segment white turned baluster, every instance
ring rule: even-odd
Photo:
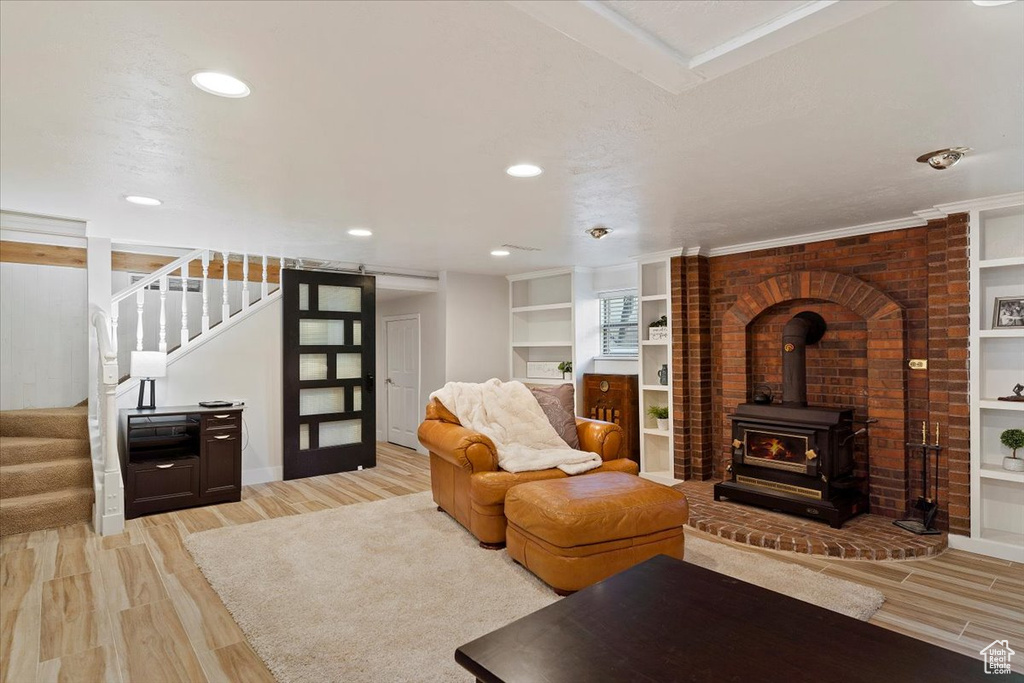
[[[143,320],[143,316],[145,300],[145,288],[139,289],[136,295],[137,316],[136,345],[136,351],[143,351],[144,329]]]
[[[167,349],[166,334],[166,299],[168,287],[168,281],[167,276],[162,276],[159,280],[160,303],[159,318],[159,334],[158,351],[166,353]]]
[[[228,255],[226,252],[222,252],[223,266],[223,271],[222,280],[223,284],[222,291],[222,323],[226,323],[230,317],[230,306],[228,296]]]
[[[249,274],[249,267],[248,254],[243,255],[243,268],[242,272],[243,276],[242,297],[242,311],[248,309],[250,303],[249,299],[250,295],[248,278]]]
[[[210,252],[206,250],[202,256],[202,271],[203,275],[202,292],[202,319],[201,330],[204,334],[209,331],[209,311],[208,288],[208,279]]]
[[[265,253],[262,257],[262,271],[261,294],[261,301],[266,299],[269,293],[268,272],[268,259]]]
[[[118,350],[118,330],[119,310],[120,302],[116,301],[112,303],[110,314],[111,330],[111,340],[112,352],[116,358]]]
[[[183,348],[187,346],[189,342],[188,313],[187,301],[188,285],[188,270],[190,261],[181,265],[181,289],[182,293],[181,304],[181,321],[180,344]]]

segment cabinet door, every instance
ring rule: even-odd
[[[220,494],[240,493],[240,482],[241,450],[238,432],[219,433],[212,431],[204,434],[202,447],[200,489],[200,495],[205,496]]]

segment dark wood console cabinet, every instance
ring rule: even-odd
[[[208,504],[241,500],[242,407],[208,408],[196,405],[147,409],[126,409],[120,411],[119,448],[125,491],[125,517],[130,519],[143,515]]]
[[[639,464],[639,412],[638,377],[633,375],[596,374],[586,373],[583,377],[584,417],[616,423],[624,430],[625,438],[619,451],[619,457],[628,457]]]

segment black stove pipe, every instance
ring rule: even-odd
[[[807,397],[806,364],[806,346],[816,344],[823,336],[827,328],[825,320],[817,313],[806,311],[797,314],[785,325],[782,336],[783,348],[783,405],[790,406],[804,407],[808,406]]]

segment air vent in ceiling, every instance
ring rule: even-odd
[[[529,252],[534,252],[541,251],[541,249],[536,247],[523,246],[519,245],[511,244],[504,244],[500,246],[508,249]]]

